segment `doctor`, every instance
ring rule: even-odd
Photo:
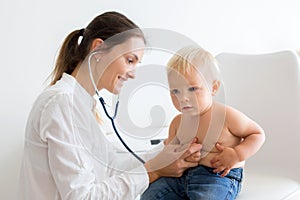
[[[134,199],[146,189],[150,183],[163,176],[178,177],[188,168],[196,166],[200,158],[200,144],[196,144],[196,139],[175,159],[171,159],[176,148],[171,148],[171,151],[166,148],[155,157],[143,164],[132,156],[125,159],[116,154],[113,147],[106,139],[101,130],[101,119],[95,109],[96,102],[93,97],[97,90],[106,89],[114,94],[118,94],[124,82],[135,77],[134,71],[137,64],[142,60],[145,43],[145,39],[141,30],[131,21],[122,14],[115,12],[107,12],[94,18],[86,28],[74,31],[67,36],[60,50],[53,73],[53,77],[50,87],[46,88],[35,101],[27,122],[23,160],[20,174],[19,199],[35,200],[46,199],[52,200],[65,199]],[[167,164],[161,166],[161,162],[169,159]]]

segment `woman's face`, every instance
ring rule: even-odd
[[[99,90],[103,88],[115,94],[119,94],[122,87],[125,81],[135,78],[135,70],[138,63],[141,62],[144,52],[145,45],[143,39],[136,37],[134,37],[121,44],[116,46],[107,54],[102,58],[107,65],[106,69],[103,73],[100,78],[97,86]]]

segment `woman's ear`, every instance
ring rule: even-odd
[[[93,51],[94,50],[103,44],[103,40],[99,38],[97,38],[93,40],[92,45],[90,50]]]
[[[220,87],[220,83],[221,84],[219,80],[214,80],[212,86],[212,96],[215,96]]]

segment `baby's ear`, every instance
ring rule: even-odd
[[[218,80],[214,80],[212,86],[212,96],[215,96],[220,87],[220,81]]]

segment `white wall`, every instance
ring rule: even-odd
[[[161,1],[157,0],[147,1],[134,0],[130,1],[113,0],[109,1],[99,0],[80,1],[72,0],[55,0],[49,1],[23,0],[2,0],[0,4],[0,17],[1,31],[0,35],[1,61],[0,86],[1,90],[0,156],[0,199],[14,199],[16,195],[16,189],[19,166],[23,144],[25,123],[29,111],[37,95],[46,85],[45,79],[51,72],[55,55],[61,42],[69,32],[86,26],[91,19],[103,11],[112,10],[120,11],[126,15],[142,27],[149,28],[164,28],[179,32],[191,38],[208,50],[215,54],[222,52],[259,53],[271,52],[284,49],[300,49],[300,16],[298,0],[277,1],[273,0],[254,0],[248,1],[230,0],[222,1],[212,0],[208,1],[200,0],[167,0]]]

